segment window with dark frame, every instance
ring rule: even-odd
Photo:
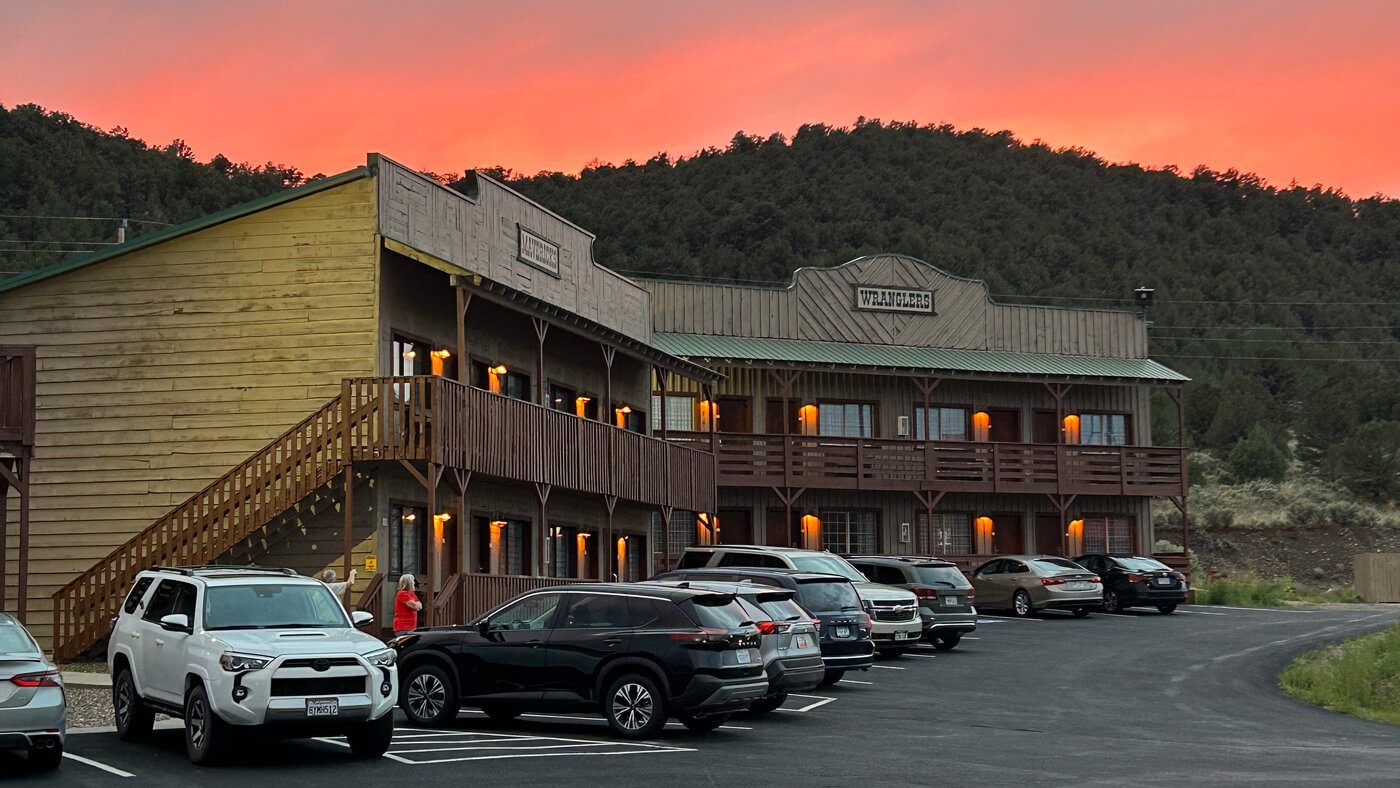
[[[824,402],[818,402],[818,434],[822,436],[843,437],[875,437],[874,422],[875,409],[873,404],[858,402]]]
[[[696,420],[695,416],[696,400],[694,396],[683,394],[666,394],[666,430],[671,431],[679,431],[684,432],[695,431]],[[651,428],[653,433],[659,433],[661,429],[661,395],[655,392],[651,398]]]
[[[431,348],[426,342],[395,333],[391,339],[390,375],[395,377],[425,375],[429,373]]]
[[[866,510],[864,511],[821,511],[822,549],[839,554],[879,554],[879,525],[877,512]]]
[[[969,437],[970,408],[959,406],[930,406],[926,413],[923,405],[917,405],[914,410],[915,438],[921,440],[966,441]]]
[[[389,530],[389,576],[396,578],[403,574],[427,575],[427,535],[430,524],[427,520],[427,510],[423,507],[400,504],[394,504],[390,507]]]
[[[1134,553],[1134,519],[1129,515],[1107,514],[1085,514],[1083,518],[1083,552],[1088,553]]]
[[[1128,445],[1131,441],[1129,415],[1121,413],[1080,413],[1080,443],[1084,445]]]
[[[917,516],[918,524],[918,552],[927,555],[968,555],[972,553],[973,516],[969,513],[961,512],[935,512],[930,520],[929,515],[921,513]]]
[[[548,407],[553,410],[569,413],[575,413],[577,393],[573,388],[554,383],[549,386],[549,396]]]

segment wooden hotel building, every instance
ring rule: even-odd
[[[1144,321],[1137,314],[996,305],[982,286],[901,256],[868,257],[833,269],[803,269],[787,287],[759,288],[627,279],[593,261],[591,234],[485,175],[459,194],[382,156],[370,155],[367,166],[0,282],[0,486],[0,600],[67,660],[101,643],[117,605],[137,572],[155,564],[256,563],[359,574],[347,602],[383,615],[399,574],[419,575],[427,622],[458,622],[516,592],[567,579],[644,579],[691,543],[717,540],[801,545],[859,552],[931,552],[970,557],[995,552],[1151,548],[1150,497],[1186,502],[1182,451],[1152,447],[1147,397],[1155,385],[1177,394],[1184,378],[1147,359]]]

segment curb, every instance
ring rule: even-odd
[[[110,676],[102,673],[72,672],[68,671],[60,674],[65,685],[75,687],[111,688],[112,684]]]

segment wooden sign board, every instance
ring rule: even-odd
[[[855,286],[855,308],[859,310],[928,314],[934,314],[933,291],[859,285]]]
[[[560,254],[560,246],[523,227],[518,225],[519,245],[518,259],[555,277],[561,277]]]

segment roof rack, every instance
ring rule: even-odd
[[[301,576],[294,570],[289,568],[269,567],[247,564],[240,565],[226,564],[205,564],[183,567],[158,566],[152,567],[150,571],[174,573],[186,576],[193,576],[197,574],[214,572],[237,571],[266,574],[275,574],[289,576]]]

